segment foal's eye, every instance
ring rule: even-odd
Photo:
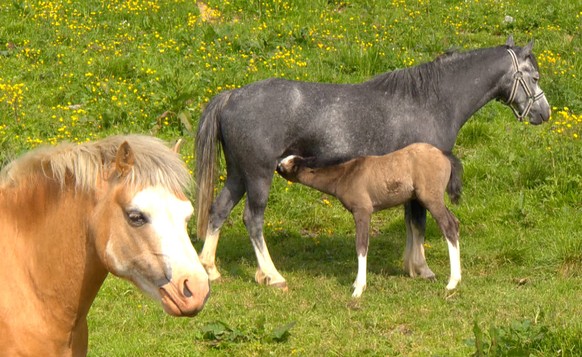
[[[137,210],[131,210],[126,212],[127,219],[130,224],[131,225],[135,227],[139,227],[149,223],[149,219],[148,218],[144,213]]]

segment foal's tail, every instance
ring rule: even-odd
[[[230,91],[226,91],[221,93],[214,97],[204,110],[200,119],[196,136],[196,185],[195,192],[197,204],[197,236],[201,239],[205,239],[209,219],[209,215],[214,196],[214,185],[217,172],[217,163],[220,152],[221,145],[220,112],[230,97]]]
[[[448,152],[443,154],[445,154],[449,160],[451,164],[451,174],[446,189],[450,199],[452,203],[458,203],[461,196],[462,190],[462,179],[463,169],[461,161],[455,156],[452,153]]]

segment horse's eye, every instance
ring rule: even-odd
[[[128,221],[132,226],[136,227],[140,227],[150,222],[148,218],[144,213],[137,210],[131,210],[126,212],[126,214]]]

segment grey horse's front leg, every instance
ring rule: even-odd
[[[426,224],[426,209],[417,201],[413,200],[405,204],[405,219],[407,234],[407,240],[404,258],[404,270],[412,277],[419,276],[426,279],[435,280],[435,275],[428,266],[426,261],[424,249],[424,244]]]
[[[243,215],[243,220],[249,234],[256,256],[258,263],[258,268],[255,275],[255,279],[257,283],[279,288],[285,291],[289,288],[285,279],[277,270],[272,260],[263,235],[264,213],[267,205],[267,201],[271,182],[271,177],[258,177],[248,183],[247,192],[247,198]]]

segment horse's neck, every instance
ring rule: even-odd
[[[336,195],[337,183],[345,171],[344,165],[336,165],[317,168],[314,169],[302,168],[297,176],[300,183],[318,190],[327,194]]]
[[[2,280],[10,285],[21,294],[15,297],[17,306],[19,300],[27,301],[27,307],[35,318],[34,324],[51,330],[54,335],[65,332],[74,334],[77,329],[86,329],[86,315],[107,273],[104,267],[100,263],[89,240],[85,216],[90,216],[90,196],[70,190],[60,193],[58,187],[44,187],[40,185],[33,190],[25,192],[21,191],[2,197],[0,204],[0,222],[5,226],[0,229],[0,246],[8,256],[0,262],[0,276],[7,275]],[[5,205],[6,197],[12,197],[12,201]],[[11,212],[2,212],[9,206],[13,207]],[[7,297],[1,304],[7,304]],[[5,242],[9,238],[13,242]]]
[[[91,198],[83,193],[75,193],[70,191],[63,194],[63,203],[55,206],[54,211],[48,212],[44,220],[39,222],[45,233],[40,245],[45,247],[41,250],[37,250],[39,259],[51,266],[62,279],[61,284],[56,284],[61,291],[71,297],[71,300],[76,299],[78,314],[86,314],[101,284],[107,273],[97,256],[95,249],[87,228],[87,218],[91,213]],[[47,259],[49,251],[53,257],[53,262],[49,263],[51,259]],[[54,281],[48,284],[55,285]],[[44,271],[37,272],[42,275]]]
[[[456,127],[457,132],[471,116],[487,103],[499,96],[500,83],[506,71],[499,61],[509,61],[499,54],[499,48],[493,48],[477,52],[468,52],[453,59],[443,68],[437,87],[439,101],[446,101],[442,105],[449,110],[447,114]]]

